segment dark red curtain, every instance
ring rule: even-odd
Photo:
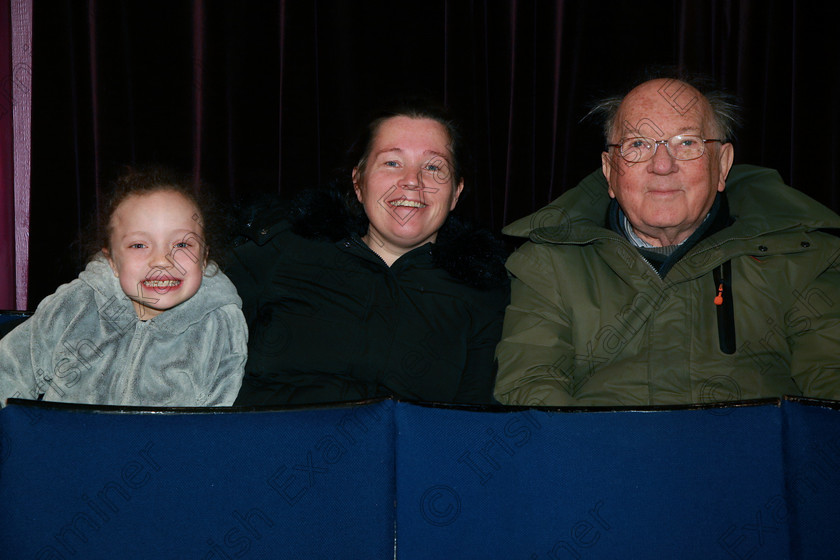
[[[345,148],[369,111],[388,98],[419,92],[439,97],[459,113],[470,131],[476,164],[460,213],[495,230],[547,203],[600,165],[601,138],[597,125],[580,122],[593,98],[612,91],[649,64],[669,64],[710,74],[744,99],[746,126],[736,140],[736,161],[776,167],[790,184],[840,211],[840,82],[840,56],[830,39],[837,34],[829,3],[774,0],[642,2],[425,0],[420,2],[322,0],[242,2],[208,1],[55,0],[35,3],[30,307],[77,274],[81,255],[76,243],[98,197],[122,163],[160,162],[199,173],[227,203],[259,193],[274,192],[286,196],[330,180],[342,163]]]
[[[16,285],[14,239],[15,235],[14,206],[14,184],[12,106],[13,93],[11,8],[8,2],[0,3],[0,309],[16,309]]]

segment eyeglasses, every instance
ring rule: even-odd
[[[690,135],[676,135],[667,140],[656,140],[646,137],[633,137],[622,139],[619,144],[607,144],[607,148],[612,147],[617,147],[622,158],[628,162],[633,163],[648,161],[653,157],[659,145],[665,145],[668,152],[674,159],[684,161],[696,159],[704,155],[706,143],[715,142],[725,143],[723,139],[704,139],[698,136]]]

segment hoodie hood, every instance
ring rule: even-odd
[[[241,309],[242,303],[233,284],[224,274],[220,274],[218,265],[211,260],[207,266],[199,290],[191,298],[147,321],[173,334],[183,333],[191,326],[202,321],[210,313],[222,306],[233,303]],[[78,277],[94,290],[96,300],[100,310],[107,307],[109,315],[118,316],[122,322],[127,322],[129,317],[136,322],[141,320],[137,317],[130,299],[123,291],[104,254],[100,253],[93,258]]]

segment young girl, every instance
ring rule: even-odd
[[[247,329],[235,287],[210,259],[205,228],[206,212],[188,185],[162,169],[143,171],[131,171],[117,180],[113,193],[100,213],[98,251],[77,279],[62,286],[41,302],[33,316],[0,341],[0,403],[11,397],[91,404],[159,406],[211,406],[232,404],[240,388],[247,350]]]

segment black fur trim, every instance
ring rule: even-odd
[[[509,281],[505,266],[507,252],[501,241],[497,239],[487,230],[468,227],[451,214],[438,233],[437,239],[431,248],[434,262],[454,277],[478,289],[490,289],[504,285]]]
[[[489,289],[504,286],[509,279],[504,264],[508,254],[504,245],[488,231],[467,226],[451,214],[439,232],[436,242],[431,246],[434,263],[445,270],[453,277],[479,289]],[[307,190],[295,198],[289,209],[288,218],[293,232],[305,238],[336,242],[354,233],[360,236],[366,235],[368,224],[366,216],[355,216],[340,193],[335,190],[321,190]]]
[[[236,225],[232,242],[235,247],[251,241],[262,246],[271,236],[267,234],[266,228],[283,220],[288,214],[288,205],[283,203],[274,195],[270,196],[266,195],[258,198],[254,201],[243,205],[237,204],[232,208],[233,220]]]
[[[288,217],[293,232],[305,238],[335,242],[345,238],[352,233],[356,233],[361,236],[365,234],[367,229],[367,221],[365,216],[357,217],[353,215],[341,194],[337,190],[329,189],[311,189],[303,192],[296,197],[292,203]]]

